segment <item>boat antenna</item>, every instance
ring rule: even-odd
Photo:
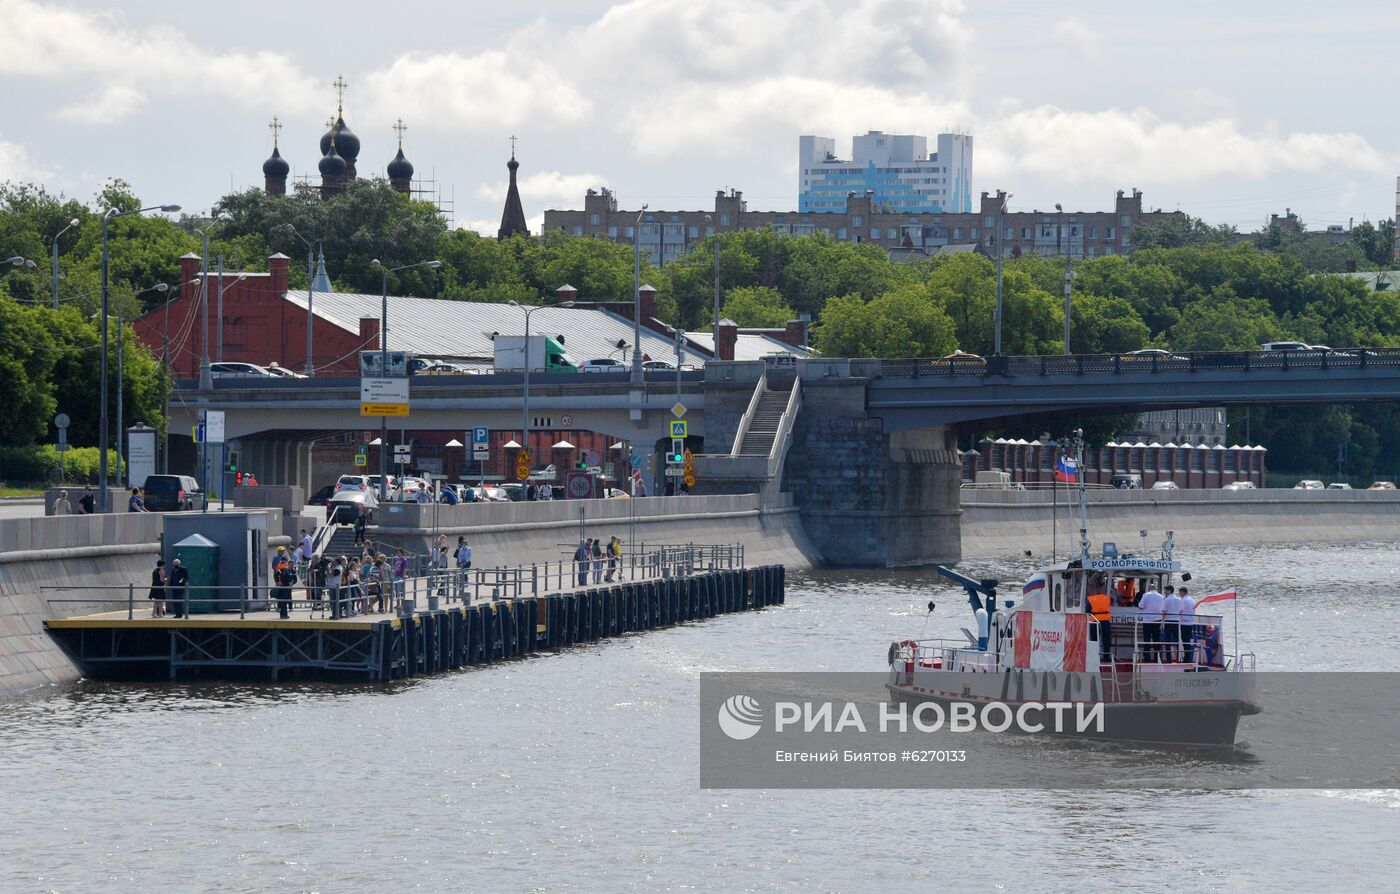
[[[1084,464],[1084,452],[1083,429],[1077,429],[1073,432],[1076,457],[1076,462],[1080,472],[1078,476],[1079,482],[1080,545],[1081,553],[1081,562],[1086,565],[1089,559],[1089,542],[1087,534],[1087,503],[1085,474],[1083,474]]]

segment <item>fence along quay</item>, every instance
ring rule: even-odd
[[[385,596],[390,614],[331,618],[328,599],[313,600],[300,585],[291,609],[306,616],[281,619],[271,607],[271,587],[223,598],[192,594],[192,603],[214,604],[226,610],[181,618],[151,617],[145,587],[123,586],[118,611],[46,621],[48,632],[88,677],[103,679],[176,679],[196,677],[269,679],[312,678],[382,682],[480,665],[735,612],[756,610],[785,603],[785,567],[778,565],[744,568],[742,546],[656,546],[623,566],[633,572],[626,581],[570,586],[569,561],[550,566],[456,570],[410,578]],[[495,595],[478,597],[483,588]]]

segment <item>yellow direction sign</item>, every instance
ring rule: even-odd
[[[360,416],[385,416],[406,417],[409,413],[409,406],[405,404],[375,403],[360,403]]]
[[[687,437],[688,425],[687,421],[683,419],[670,421],[670,438],[683,438]]]

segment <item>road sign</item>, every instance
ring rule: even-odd
[[[528,449],[522,449],[518,455],[515,468],[515,476],[517,480],[524,481],[528,479],[530,474],[530,463],[531,457]]]
[[[688,474],[683,477],[684,484],[688,487],[694,487],[696,482],[694,475]]]
[[[195,443],[204,443],[206,430],[205,423],[202,422],[193,427],[193,436]]]
[[[361,377],[361,416],[408,416],[409,396],[409,379],[405,377]]]
[[[683,417],[687,409],[682,403],[678,402],[670,409],[674,416],[679,417]]]
[[[668,466],[665,470],[665,476],[669,478],[680,478],[684,477],[684,469],[679,466]]]
[[[67,429],[70,425],[71,420],[67,414],[59,413],[54,417],[54,424],[57,429],[61,431]]]
[[[225,411],[207,410],[205,414],[205,439],[207,443],[225,443]]]
[[[381,351],[363,351],[360,355],[361,377],[381,376],[404,377],[409,375],[408,366],[412,355],[402,351],[387,351],[388,369],[385,373],[383,359],[385,354]]]
[[[599,464],[600,460],[600,456],[596,450],[590,450],[586,452],[585,457],[586,463],[590,466],[595,466]]]
[[[561,422],[563,426],[567,428],[573,426],[573,418],[570,414],[566,414],[561,417]]]
[[[411,464],[411,454],[404,454],[395,454],[394,458],[394,462],[401,465]]]
[[[393,451],[395,455],[407,455],[411,453],[411,445],[405,444],[394,445]]]
[[[683,419],[679,419],[670,421],[670,437],[675,438],[683,438],[687,437],[688,427],[687,421]]]
[[[354,458],[354,465],[357,467],[367,467],[367,456],[363,454],[357,454]]]
[[[571,470],[566,473],[565,490],[568,497],[576,499],[584,499],[592,496],[594,487],[593,480],[590,473],[576,470]]]
[[[471,435],[472,445],[472,459],[478,461],[484,461],[490,459],[489,440],[489,429],[483,425],[473,428]]]

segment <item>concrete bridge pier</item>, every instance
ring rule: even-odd
[[[806,532],[828,564],[840,566],[879,567],[958,562],[961,556],[959,490],[961,475],[954,436],[946,425],[886,433],[882,419],[867,417],[865,380],[812,378],[804,381],[803,411],[797,418],[792,448],[786,461],[783,490],[794,494]]]

